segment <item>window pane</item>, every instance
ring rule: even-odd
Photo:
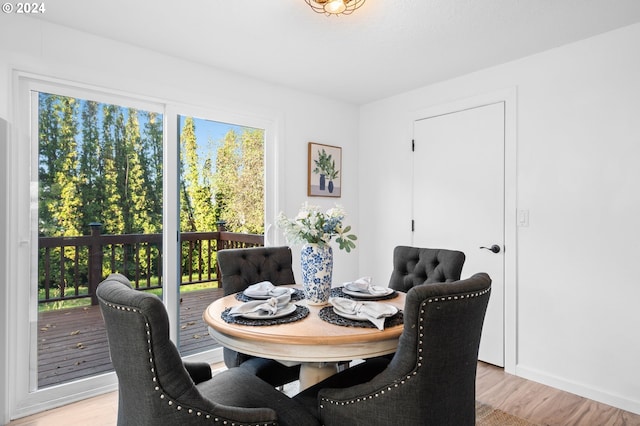
[[[39,209],[38,296],[39,311],[38,338],[38,388],[45,387],[109,371],[111,367],[103,322],[94,294],[96,285],[111,272],[119,272],[128,277],[136,287],[161,295],[162,283],[161,233],[162,229],[162,114],[84,99],[47,93],[38,93]]]
[[[180,348],[182,354],[186,355],[218,346],[209,336],[201,315],[207,305],[223,294],[217,275],[217,250],[229,247],[264,245],[264,130],[192,117],[179,116],[180,138],[180,228],[182,237],[180,266],[182,274],[180,317],[181,321]],[[230,233],[222,240],[217,232],[224,229]],[[197,315],[197,320],[190,321],[194,309]],[[241,239],[233,236],[237,234],[245,234]]]

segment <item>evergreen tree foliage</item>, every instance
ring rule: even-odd
[[[212,191],[208,177],[211,173],[206,170],[206,162],[201,166],[195,132],[195,124],[193,118],[186,117],[181,134],[181,189],[183,193],[181,198],[184,203],[181,213],[181,229],[187,231],[198,232],[212,231],[216,230],[216,219],[213,206]]]
[[[238,178],[238,189],[235,191],[236,195],[234,202],[234,210],[239,212],[240,225],[236,232],[263,234],[264,228],[264,132],[259,129],[246,129],[241,136],[241,161]]]
[[[129,208],[129,215],[125,217],[125,233],[155,233],[159,226],[151,222],[150,205],[147,195],[147,180],[149,180],[149,173],[145,170],[144,166],[147,162],[143,160],[145,154],[143,148],[138,119],[137,111],[129,108],[127,122],[125,128],[125,139],[124,144],[126,167],[124,171],[125,193],[125,203]]]
[[[103,223],[103,232],[110,234],[122,234],[124,231],[124,212],[121,194],[122,188],[118,187],[119,177],[119,169],[116,160],[117,145],[121,145],[123,130],[117,128],[116,124],[119,113],[118,107],[111,105],[103,105],[103,112],[102,139],[102,155],[101,160],[103,164],[103,178],[105,182],[105,187],[102,199],[104,203],[101,217],[95,221]]]
[[[59,134],[57,154],[54,162],[53,179],[51,194],[55,197],[47,206],[55,223],[56,232],[60,235],[67,236],[82,235],[82,224],[80,223],[82,202],[80,196],[78,171],[79,167],[77,143],[76,144],[77,123],[76,114],[77,104],[75,98],[61,97],[59,102],[55,106],[59,124]]]
[[[143,152],[146,154],[143,156],[144,168],[147,174],[146,183],[147,196],[150,204],[149,209],[150,221],[157,225],[156,232],[161,231],[162,217],[162,193],[159,189],[163,187],[163,127],[162,116],[154,112],[142,111],[140,113],[145,119],[145,123],[143,135]]]
[[[79,174],[81,188],[80,195],[83,207],[81,212],[82,218],[81,226],[85,229],[91,223],[100,221],[104,203],[102,198],[105,188],[105,184],[102,157],[99,134],[98,121],[98,103],[94,101],[87,101],[82,108],[81,118],[82,122],[82,143],[80,154]]]
[[[215,174],[213,178],[215,189],[216,213],[217,218],[226,222],[227,229],[231,231],[235,231],[240,228],[240,220],[239,212],[234,210],[234,201],[237,197],[240,160],[238,139],[235,131],[231,130],[224,137],[222,144],[217,150]]]
[[[57,115],[54,106],[57,100],[56,96],[41,93],[39,96],[39,107],[38,134],[40,150],[39,151],[39,203],[41,207],[39,213],[39,234],[48,236],[55,235],[56,231],[54,226],[54,222],[51,209],[47,207],[56,199],[52,192],[56,167],[55,163],[58,152],[59,128]]]
[[[243,127],[239,135],[234,129],[229,130],[220,141],[210,141],[218,146],[214,154],[198,154],[199,145],[195,141],[195,124],[193,118],[186,118],[182,127],[181,140],[182,145],[181,158],[182,162],[181,185],[181,221],[183,230],[202,231],[213,230],[217,221],[224,221],[227,230],[233,232],[262,234],[264,230],[264,130]]]
[[[92,222],[102,223],[102,234],[148,234],[162,232],[163,202],[163,118],[161,114],[64,96],[40,93],[38,98],[39,178],[39,234],[47,237],[89,235]],[[231,130],[220,140],[196,141],[196,120],[185,116],[180,131],[180,227],[182,232],[204,232],[217,230],[217,221],[225,221],[228,231],[262,234],[264,229],[264,131],[244,127],[238,132]],[[133,250],[121,249],[115,254],[116,270],[127,264],[152,262],[156,269],[161,262],[159,251],[150,259],[136,259]],[[86,262],[87,253],[65,252],[63,256],[70,272],[73,262]],[[69,277],[54,277],[62,289]],[[206,258],[207,268],[215,266],[215,259],[211,262]],[[111,265],[104,264],[104,270],[110,270]]]

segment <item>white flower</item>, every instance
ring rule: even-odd
[[[343,249],[348,252],[356,246],[354,242],[358,238],[353,234],[347,234],[351,230],[351,226],[344,226],[342,222],[346,216],[344,209],[337,205],[323,213],[318,206],[308,204],[304,203],[294,219],[288,219],[282,212],[278,215],[276,223],[282,230],[289,243],[315,243],[321,245],[328,244],[334,236],[337,236],[336,241],[339,245],[339,249]]]

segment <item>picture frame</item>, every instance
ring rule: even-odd
[[[308,196],[329,197],[341,197],[342,165],[342,148],[340,147],[310,142],[308,144]]]

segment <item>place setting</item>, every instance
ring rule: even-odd
[[[319,313],[319,317],[326,322],[336,325],[367,328],[376,328],[383,331],[385,328],[403,324],[403,315],[401,311],[393,305],[382,302],[360,301],[339,297],[331,297],[329,301],[330,306],[322,308]]]
[[[304,293],[300,290],[293,288],[273,285],[270,281],[263,281],[252,285],[243,291],[235,294],[236,299],[243,302],[249,302],[255,300],[263,300],[284,295],[284,294],[289,293],[291,301],[298,301],[304,299]]]
[[[267,281],[249,286],[244,292],[238,293],[238,295],[242,294],[247,301],[240,305],[225,309],[220,315],[225,322],[245,325],[258,326],[282,324],[297,321],[304,318],[309,314],[309,310],[304,306],[300,306],[295,304],[292,296],[295,294],[295,290],[287,287],[278,287]],[[243,301],[243,299],[236,297],[237,299]]]
[[[381,286],[373,285],[371,277],[362,277],[353,281],[344,283],[341,287],[332,288],[331,295],[333,297],[338,297],[350,299],[379,300],[387,300],[397,297],[397,292],[390,288]]]

